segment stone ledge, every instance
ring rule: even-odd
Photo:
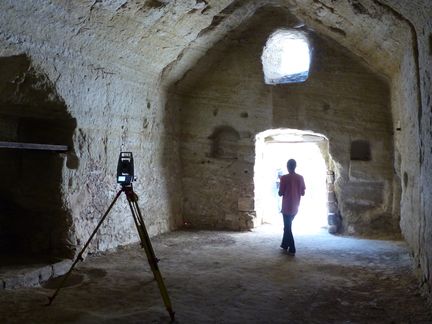
[[[11,269],[4,273],[0,274],[0,289],[14,289],[28,287],[33,287],[38,286],[42,283],[48,280],[62,275],[66,273],[72,264],[71,260],[66,259],[49,265],[37,265],[24,267],[20,267],[15,269]]]

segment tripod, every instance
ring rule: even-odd
[[[121,190],[119,190],[114,199],[92,233],[73,263],[61,282],[59,286],[51,297],[48,297],[49,301],[47,305],[51,305],[57,295],[70,275],[75,266],[79,261],[83,261],[83,254],[110,211],[123,191],[125,193],[141,242],[141,247],[144,248],[149,264],[159,288],[163,301],[172,321],[176,320],[175,319],[169,296],[157,264],[160,261],[156,257],[147,231],[143,219],[142,215],[137,202],[138,200],[138,196],[133,190],[132,183],[127,184],[122,184]]]

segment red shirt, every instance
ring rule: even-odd
[[[296,215],[297,214],[301,196],[305,195],[305,189],[306,189],[303,177],[300,175],[294,172],[289,174],[283,175],[280,179],[279,196],[283,196],[282,201],[282,214]]]

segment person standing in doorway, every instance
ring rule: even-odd
[[[292,232],[292,222],[297,213],[300,202],[301,196],[304,196],[306,188],[303,177],[295,172],[297,163],[294,159],[290,159],[287,163],[288,174],[284,175],[280,178],[279,196],[282,196],[282,209],[281,211],[283,215],[284,225],[284,232],[281,247],[282,249],[287,250],[290,255],[295,255],[296,251],[294,239]]]

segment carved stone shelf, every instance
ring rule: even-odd
[[[60,145],[44,144],[30,143],[8,142],[4,142],[0,141],[0,148],[17,149],[39,150],[51,151],[64,152],[68,151],[68,146],[66,145]]]

